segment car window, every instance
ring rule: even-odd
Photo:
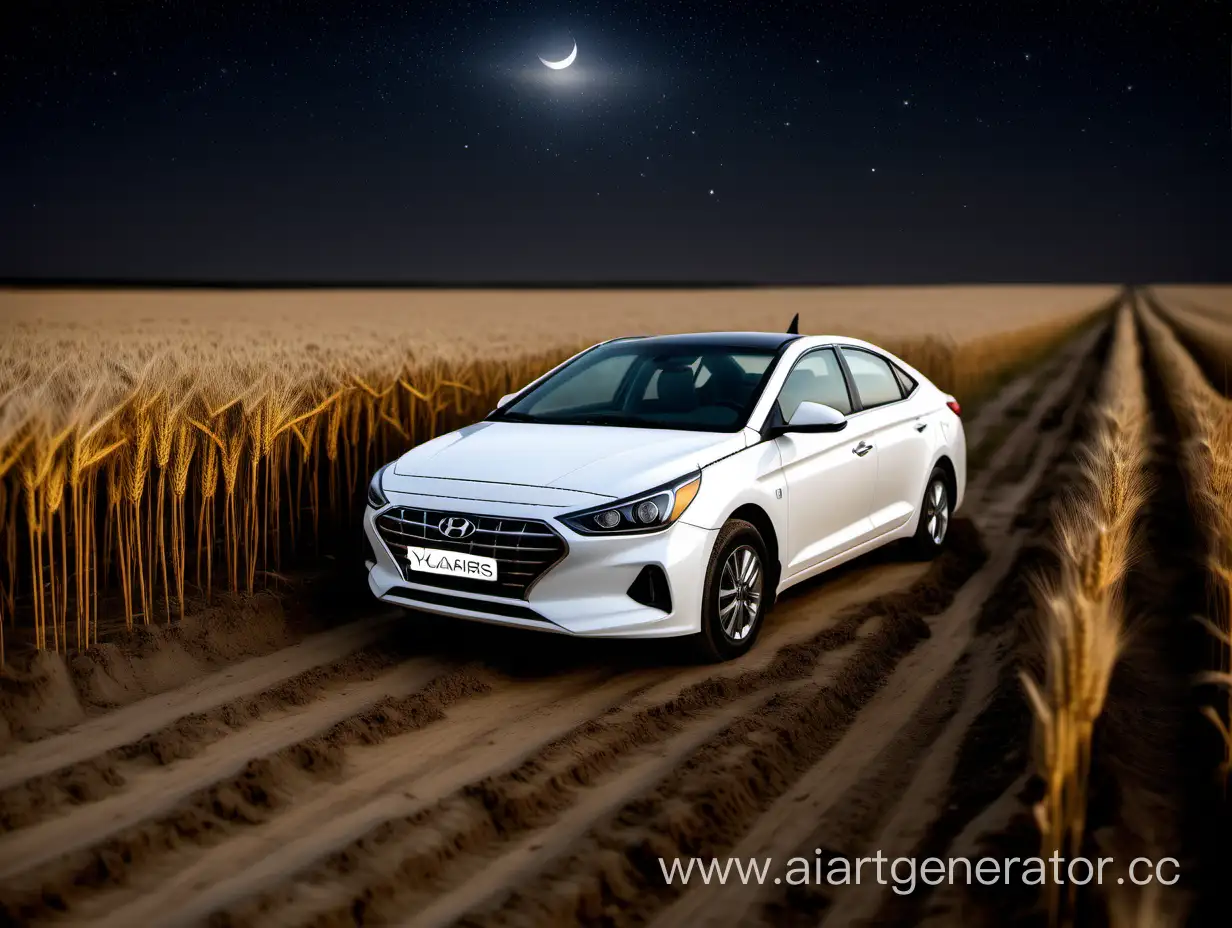
[[[917,381],[895,364],[893,368],[902,389],[903,396],[909,396],[913,392],[917,385]]]
[[[883,358],[871,352],[860,349],[842,347],[842,352],[851,374],[862,404],[865,409],[897,401],[903,398],[903,392],[889,362]]]
[[[700,357],[685,365],[693,375],[693,382],[696,389],[709,379],[709,370],[702,362]],[[653,370],[642,394],[642,400],[656,400],[660,398],[658,389],[659,379],[663,369],[656,366]]]
[[[694,385],[702,402],[742,406],[747,402],[760,383],[773,358],[764,354],[743,354],[724,351],[715,355],[704,355],[687,365],[694,374]],[[641,397],[646,400],[659,399],[658,385],[661,369],[655,369]]]
[[[786,379],[778,400],[780,411],[784,421],[790,421],[800,403],[806,401],[823,404],[834,408],[845,415],[852,413],[852,404],[844,376],[833,348],[826,348],[809,352],[800,359]]]
[[[777,356],[777,346],[751,347],[722,345],[706,339],[694,343],[676,337],[621,340],[595,347],[525,392],[505,407],[492,412],[490,419],[510,421],[716,431],[734,431],[745,423]]]
[[[562,374],[549,380],[540,390],[535,409],[537,413],[548,413],[561,410],[613,403],[635,359],[631,353],[606,357],[585,368],[580,367],[569,376],[570,372],[566,369]]]

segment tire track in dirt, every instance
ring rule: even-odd
[[[237,776],[251,759],[278,753],[312,737],[392,696],[398,697],[421,689],[439,673],[439,666],[430,659],[417,659],[398,666],[373,680],[345,686],[331,698],[302,711],[290,710],[250,727],[180,763],[136,773],[128,790],[77,810],[76,814],[56,817],[38,825],[0,837],[0,882],[57,857],[97,843],[113,832],[129,828],[146,819],[159,816],[199,790]]]
[[[174,723],[96,757],[68,765],[48,774],[40,775],[0,792],[0,828],[6,831],[38,824],[62,811],[66,805],[80,806],[114,795],[153,765],[165,766],[200,754],[205,748],[257,722],[266,721],[275,713],[308,706],[315,699],[326,699],[345,690],[346,684],[369,681],[398,662],[402,648],[391,640],[379,640],[343,658],[306,670],[254,695],[241,697],[211,710],[179,717]]]
[[[669,772],[677,763],[729,723],[758,708],[777,694],[809,682],[829,681],[852,655],[871,623],[868,619],[853,631],[846,625],[832,631],[833,647],[824,651],[810,674],[779,687],[758,685],[777,676],[775,667],[724,680],[708,679],[683,687],[674,681],[654,688],[603,717],[585,723],[505,774],[470,782],[428,815],[388,822],[306,876],[292,875],[286,886],[255,906],[261,917],[233,921],[263,922],[277,896],[285,903],[300,892],[304,880],[313,885],[337,883],[342,858],[358,877],[333,887],[335,917],[329,918],[320,892],[314,895],[315,923],[330,923],[362,901],[369,915],[377,902],[386,915],[421,908],[438,889],[453,886],[444,908],[454,907],[464,900],[496,894],[501,886],[493,861],[503,862],[506,873],[519,869],[498,848],[513,845],[525,831],[530,833],[520,844],[533,845],[541,858],[543,845],[553,845],[552,832],[577,832],[588,820],[581,810],[611,808],[657,780],[654,771]],[[292,917],[279,910],[279,920],[300,923],[308,921],[301,905]],[[553,825],[553,815],[568,809]],[[546,822],[545,831],[533,830]]]
[[[5,790],[38,776],[46,775],[129,744],[184,717],[207,712],[225,704],[271,688],[287,678],[341,658],[376,640],[391,624],[390,614],[385,614],[311,636],[297,644],[263,656],[246,660],[201,678],[181,688],[142,700],[81,723],[62,733],[22,745],[0,755],[0,790]]]
[[[396,697],[382,692],[379,686],[362,684],[348,715],[332,705],[333,700],[323,700],[307,718],[297,719],[296,730],[313,729],[309,737],[277,750],[245,757],[224,742],[219,747],[220,766],[231,766],[237,753],[244,766],[238,773],[203,786],[160,816],[147,816],[129,827],[109,828],[107,819],[98,816],[97,803],[50,822],[67,843],[39,842],[40,853],[19,859],[32,828],[5,837],[7,872],[16,874],[0,883],[0,919],[20,924],[68,909],[71,901],[107,885],[126,882],[134,872],[184,844],[212,844],[235,829],[261,824],[302,782],[337,775],[349,745],[379,742],[440,720],[448,706],[491,687],[475,670],[464,668],[435,677],[420,690]],[[118,796],[124,812],[136,817],[143,803],[160,801],[157,792],[125,793]],[[73,827],[85,813],[98,825],[96,842],[73,852],[65,849],[83,843]],[[333,724],[325,731],[315,722],[324,716]],[[258,753],[262,746],[258,739],[251,747]]]
[[[834,841],[819,844],[811,838],[821,821],[826,821],[844,798],[870,780],[875,784],[878,759],[895,755],[894,738],[933,696],[945,696],[943,681],[950,668],[947,657],[956,661],[962,647],[955,651],[956,633],[938,635],[935,630],[968,622],[993,585],[1009,571],[1017,546],[997,548],[986,563],[959,591],[951,607],[928,623],[935,633],[894,668],[884,686],[850,727],[848,739],[804,771],[725,856],[785,861],[807,846],[810,860],[815,847],[833,846]],[[754,911],[764,900],[753,886],[711,886],[683,895],[678,904],[662,914],[657,925],[708,925],[753,922]],[[876,799],[894,801],[894,793],[877,795]],[[918,750],[922,743],[910,745]],[[935,722],[944,723],[944,715]]]
[[[168,875],[153,871],[119,899],[100,899],[101,906],[83,906],[82,922],[120,926],[138,923],[160,912],[172,912],[160,924],[192,924],[215,909],[251,896],[401,814],[410,816],[454,790],[470,776],[488,774],[515,765],[536,749],[536,742],[526,743],[526,727],[551,740],[609,708],[615,700],[635,698],[640,681],[610,681],[606,686],[593,675],[539,687],[505,687],[497,680],[489,693],[450,708],[447,725],[433,725],[419,730],[411,745],[405,736],[351,751],[336,779],[295,789],[285,808],[256,827],[200,854],[167,863]]]
[[[650,708],[673,699],[681,691],[716,677],[766,668],[777,656],[773,645],[789,646],[808,635],[837,625],[845,611],[872,595],[893,593],[924,573],[924,564],[890,563],[877,570],[850,570],[809,597],[788,597],[781,606],[787,621],[774,623],[763,632],[763,645],[741,661],[720,668],[697,666],[664,670],[660,665],[612,677],[610,668],[600,666],[588,673],[572,670],[559,680],[493,680],[492,694],[450,709],[447,729],[434,725],[408,738],[396,739],[378,750],[363,748],[355,764],[360,770],[335,787],[294,791],[287,810],[268,817],[252,835],[236,837],[201,856],[189,852],[142,877],[124,895],[145,895],[126,908],[127,903],[92,899],[80,910],[93,916],[116,911],[107,924],[139,923],[146,913],[175,909],[202,913],[231,899],[255,892],[338,848],[389,817],[408,812],[397,796],[386,796],[415,782],[415,796],[441,787],[415,780],[419,760],[433,760],[453,771],[445,783],[454,787],[470,772],[514,762],[532,747],[567,733],[554,727],[557,719],[569,720],[568,728],[601,716],[610,702],[632,708]],[[468,732],[477,743],[487,739],[490,730],[498,730],[499,739],[513,747],[483,763],[466,761]],[[543,712],[520,720],[517,715],[518,701],[543,707]],[[371,801],[363,808],[351,809],[356,795]],[[811,626],[794,613],[813,614]],[[319,827],[322,820],[332,821],[328,830]]]
[[[862,639],[856,652],[829,686],[811,684],[774,695],[757,713],[744,715],[688,758],[652,791],[626,803],[609,818],[598,822],[547,870],[518,887],[498,909],[466,915],[462,925],[529,925],[591,923],[637,923],[650,917],[669,900],[673,889],[664,885],[657,858],[712,854],[730,846],[801,773],[837,743],[864,703],[882,686],[890,669],[928,633],[919,613],[944,607],[984,556],[974,533],[968,533],[929,577],[896,604],[880,603],[868,607],[877,619],[875,631]]]
[[[24,918],[60,909],[72,901],[74,910],[109,883],[131,884],[134,880],[154,891],[171,871],[165,861],[174,856],[177,864],[194,859],[194,847],[216,845],[220,835],[269,820],[287,805],[293,807],[306,782],[315,784],[323,773],[333,777],[340,762],[329,750],[323,761],[320,746],[309,742],[255,761],[256,770],[204,791],[168,817],[113,836],[86,855],[71,855],[18,886],[6,885],[0,894]],[[897,589],[924,570],[919,564],[890,564],[881,569],[847,571],[834,585],[815,592],[812,603],[800,597],[785,600],[783,613],[787,618],[815,603],[829,607],[820,618],[823,626],[833,622],[833,613],[876,592]],[[626,676],[622,686],[647,685],[654,680],[685,681],[711,676],[713,668],[694,668],[674,672],[661,669]],[[767,641],[793,642],[811,630],[801,621],[790,621],[767,629]],[[256,801],[235,807],[235,803],[216,804],[217,796],[249,795],[255,793]],[[775,652],[760,649],[749,656],[746,667],[768,663]],[[595,681],[574,673],[571,688],[592,688]],[[299,833],[316,828],[320,820],[301,819]],[[43,902],[31,903],[35,887],[48,889]],[[223,863],[221,879],[242,865]],[[212,860],[229,862],[238,856],[223,852]],[[147,870],[161,874],[157,880],[145,881]],[[103,913],[111,907],[91,905],[88,910]],[[509,686],[537,688],[523,681],[513,681]],[[395,753],[391,759],[405,767],[405,761]],[[555,691],[549,701],[562,698],[562,691]],[[172,897],[170,910],[182,901]],[[492,716],[500,722],[499,705]],[[150,852],[147,845],[158,847],[157,853]],[[166,904],[155,912],[170,911]]]
[[[968,488],[969,502],[964,504],[987,515],[980,529],[1003,532],[1023,501],[1022,495],[1002,494],[998,488],[1009,485],[1021,485],[1028,471],[1039,459],[1038,444],[1041,434],[1055,431],[1075,407],[1074,397],[1082,395],[1083,389],[1092,386],[1099,369],[1110,332],[1108,323],[1096,326],[1079,336],[1060,374],[1051,374],[1028,415],[1020,421],[1011,434],[990,455],[987,464],[971,481]]]
[[[1104,323],[1097,323],[1084,330],[1058,348],[1046,362],[1021,374],[993,398],[979,408],[974,417],[965,426],[969,464],[972,469],[983,471],[991,464],[990,457],[999,453],[1009,435],[1017,431],[1024,417],[1014,414],[1025,405],[1026,416],[1039,409],[1039,394],[1060,379],[1073,372],[1083,359],[1089,356],[1105,327]],[[1114,315],[1115,307],[1109,314]]]
[[[862,658],[845,663],[837,679],[840,690],[853,689],[852,676],[877,680],[876,668],[898,647],[913,643],[920,626],[910,624],[908,604],[944,599],[960,581],[954,575],[969,573],[970,546],[978,544],[968,523],[959,522],[957,536],[966,557],[957,553],[934,564],[929,574],[910,589],[871,604],[853,606],[836,624],[806,640],[780,648],[763,668],[749,671],[700,669],[705,678],[680,690],[677,681],[667,681],[662,689],[677,691],[669,700],[650,700],[607,719],[591,720],[506,777],[486,783],[472,781],[453,799],[488,797],[461,839],[463,847],[478,834],[479,844],[468,852],[481,851],[495,834],[507,839],[512,833],[546,826],[575,801],[575,792],[596,786],[601,776],[618,768],[625,756],[659,746],[670,751],[673,738],[691,738],[690,728],[734,703],[751,696],[792,704],[802,697],[788,694],[804,688],[815,698],[819,684],[808,679],[833,651],[859,641]],[[360,841],[338,860],[324,862],[315,879],[327,884],[338,880],[338,869],[361,869],[379,857],[412,860],[415,864],[398,867],[399,881],[382,880],[375,889],[398,894],[436,866],[434,856],[415,852],[416,843],[431,831],[422,819],[409,816]],[[236,924],[264,922],[271,908],[292,902],[293,887],[284,887],[256,903],[227,913]],[[365,886],[359,899],[351,899],[317,924],[343,923],[372,903],[384,904],[385,897]],[[897,617],[868,638],[858,634],[862,627],[885,612]],[[737,716],[727,730],[746,730],[757,713]],[[551,760],[563,750],[566,766],[563,774]],[[443,843],[456,852],[460,837]],[[471,871],[465,861],[460,869],[463,875]]]

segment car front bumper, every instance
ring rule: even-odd
[[[645,535],[586,536],[576,533],[555,517],[571,510],[550,507],[389,493],[390,504],[476,516],[547,521],[566,542],[568,551],[531,586],[525,598],[490,595],[415,581],[415,573],[400,567],[406,553],[387,543],[376,527],[376,517],[388,507],[365,509],[363,525],[371,549],[368,582],[372,593],[382,601],[447,616],[584,637],[652,638],[688,635],[699,631],[706,568],[717,533],[680,521],[661,531]],[[647,564],[663,569],[670,592],[670,611],[642,604],[629,596],[629,589]]]

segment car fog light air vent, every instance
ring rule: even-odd
[[[667,578],[662,568],[656,565],[645,565],[627,591],[627,595],[638,603],[667,612],[672,611],[672,602]]]

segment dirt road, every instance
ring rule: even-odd
[[[1024,578],[1097,374],[1106,331],[1100,326],[1006,389],[969,423],[969,440],[981,463],[946,555],[925,566],[885,552],[793,590],[781,600],[753,654],[721,668],[682,664],[661,648],[584,642],[378,612],[108,711],[91,711],[69,728],[12,745],[0,758],[0,894],[5,922],[87,925],[398,925],[704,924],[839,924],[919,918],[925,901],[892,898],[885,887],[813,888],[666,885],[657,859],[717,855],[768,857],[851,855],[876,846],[893,855],[935,845],[961,849],[1015,804],[1028,742],[1004,666],[1012,621],[1029,602]],[[1008,754],[973,742],[991,714],[1018,734]],[[974,785],[963,779],[977,761],[984,772]]]

